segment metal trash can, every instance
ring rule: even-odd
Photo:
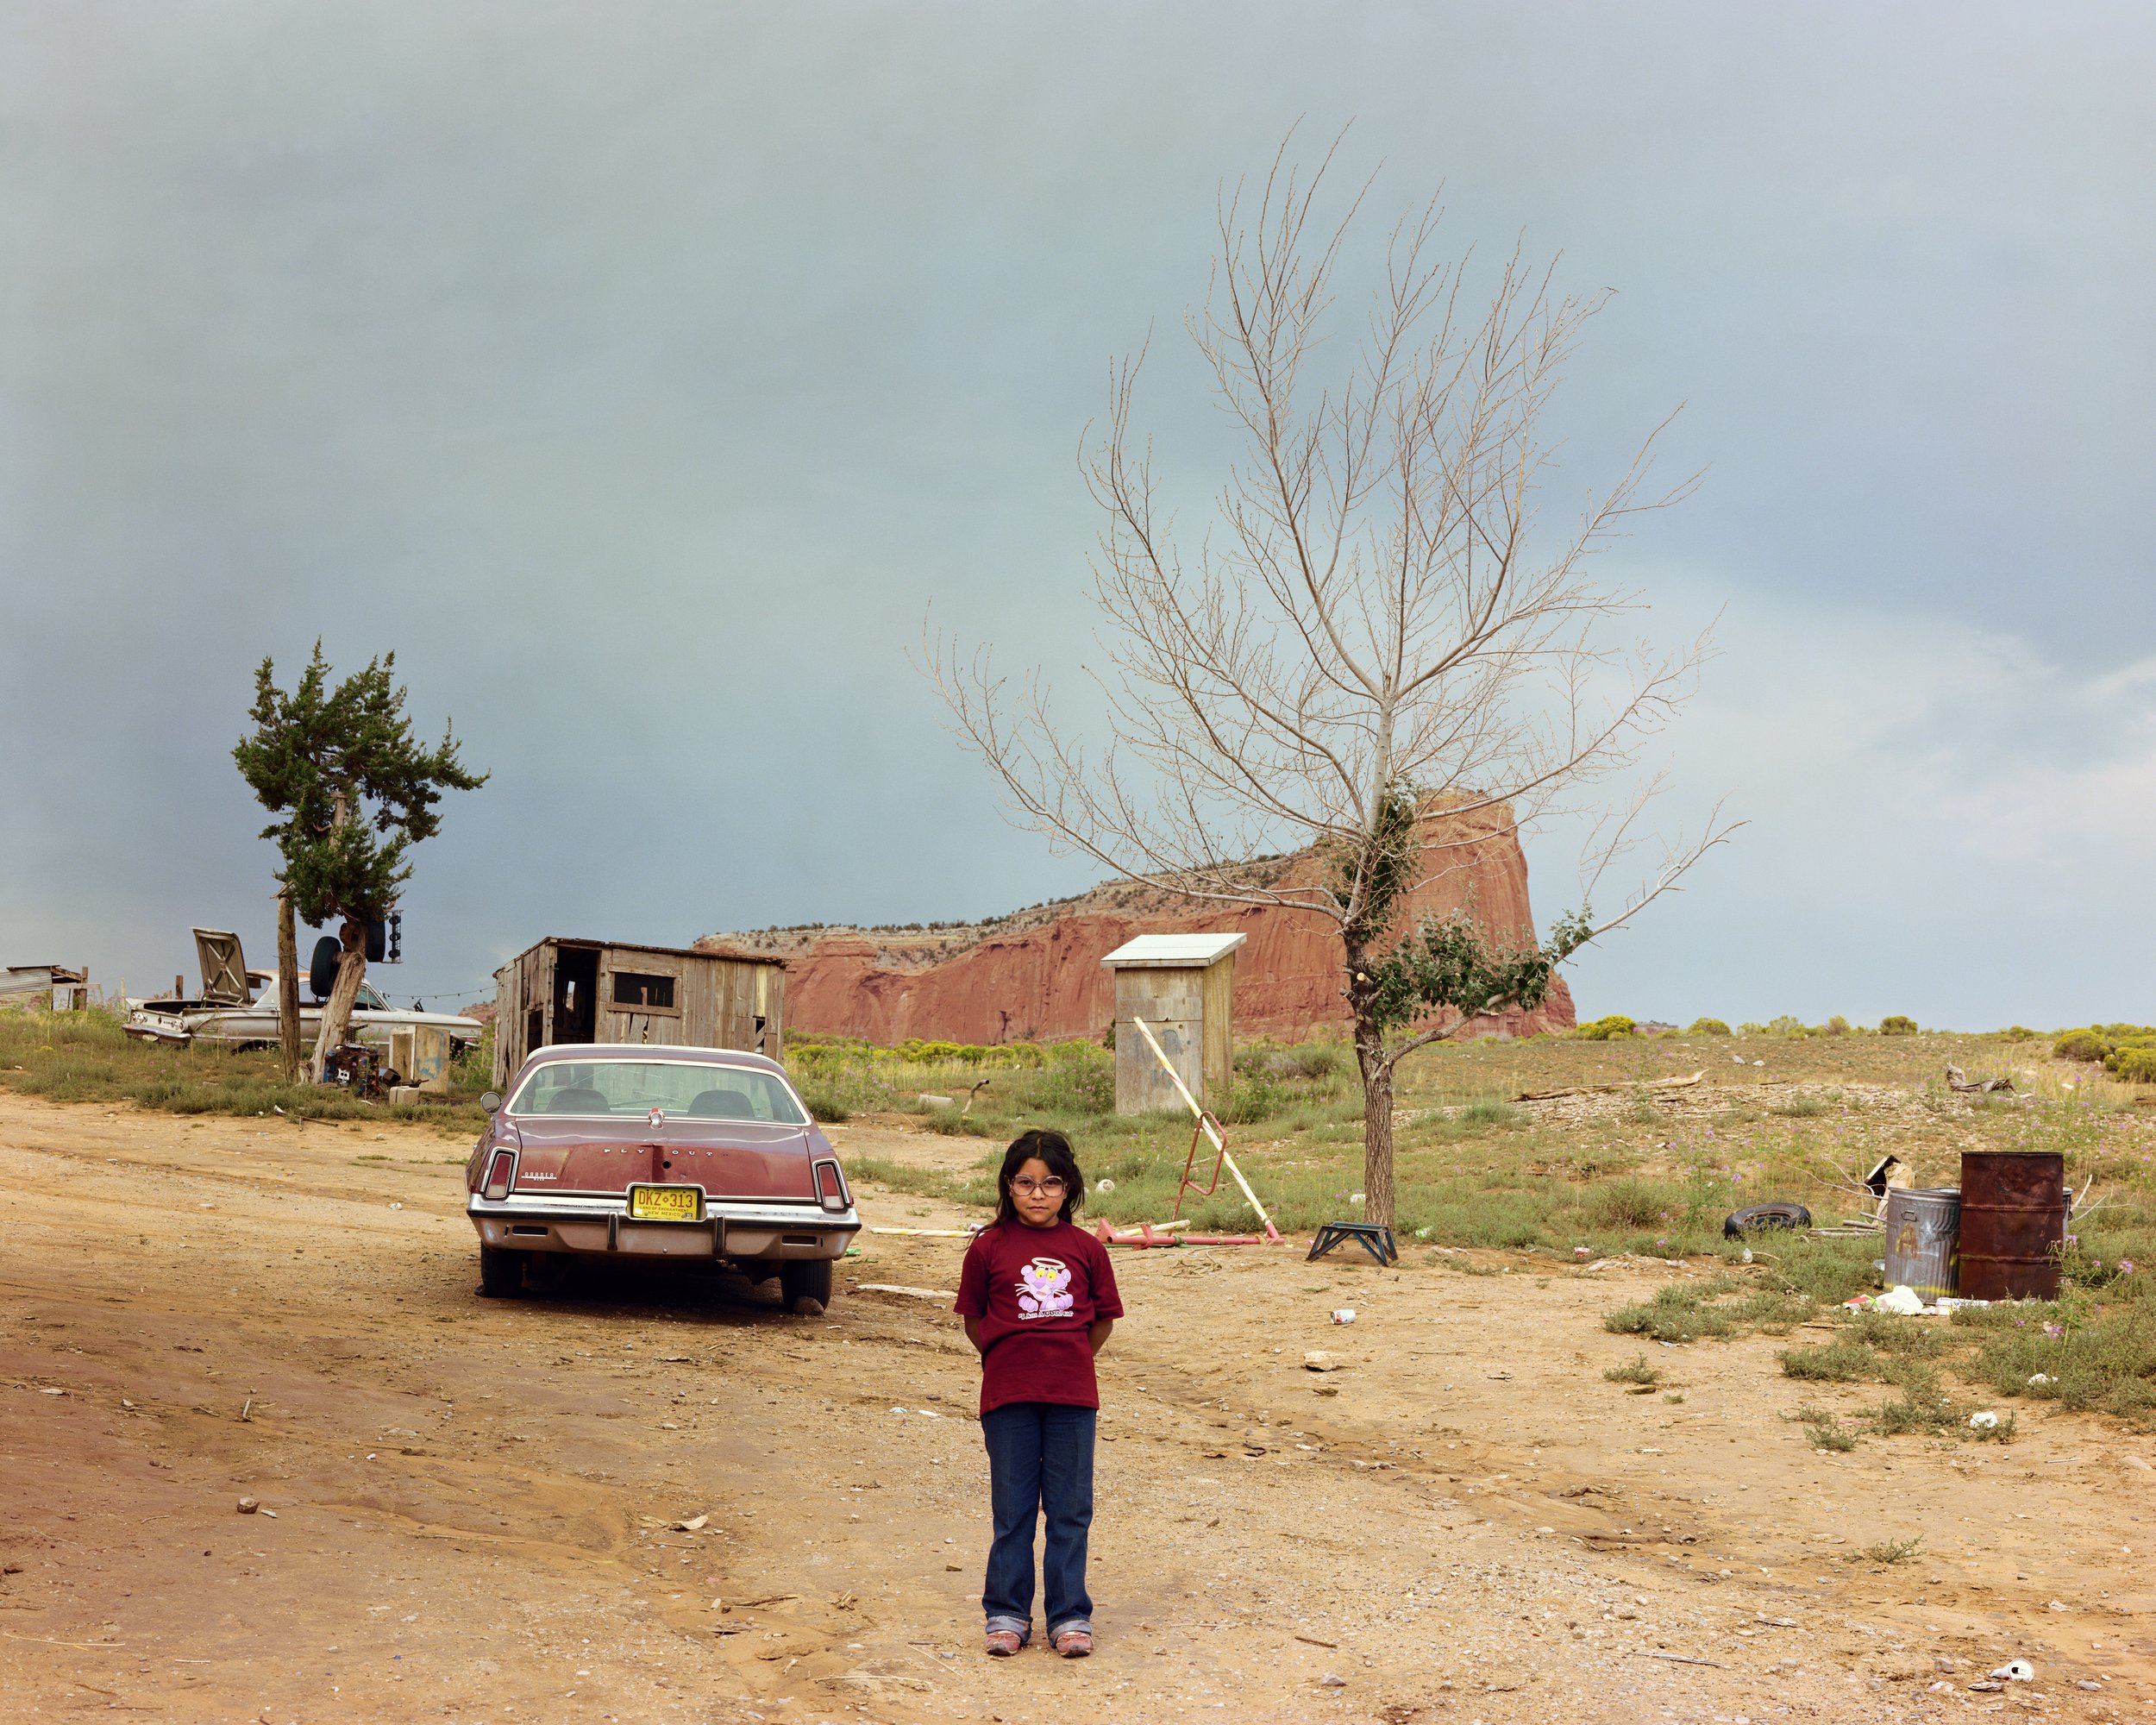
[[[1885,1249],[1883,1276],[1887,1286],[1904,1285],[1928,1302],[1957,1293],[1959,1283],[1958,1249],[1962,1195],[1959,1188],[1888,1189],[1883,1226]]]

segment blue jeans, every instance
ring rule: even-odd
[[[1049,1635],[1073,1628],[1090,1629],[1091,1603],[1085,1580],[1088,1533],[1093,1512],[1093,1463],[1097,1414],[1094,1408],[1038,1402],[1008,1403],[981,1415],[981,1422],[990,1465],[993,1537],[988,1558],[982,1602],[988,1631],[1010,1628],[1030,1639],[1034,1584],[1033,1543],[1037,1515],[1044,1515],[1046,1526],[1042,1568]]]

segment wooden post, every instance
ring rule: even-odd
[[[298,1082],[302,1060],[295,912],[288,892],[281,889],[277,894],[278,1004],[281,1063],[285,1082]]]

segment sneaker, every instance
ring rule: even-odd
[[[1005,1629],[987,1631],[985,1637],[985,1651],[989,1656],[1005,1658],[1014,1655],[1021,1650],[1024,1642],[1017,1631]]]
[[[1058,1633],[1053,1639],[1052,1644],[1055,1651],[1066,1659],[1088,1657],[1093,1650],[1093,1636],[1087,1629],[1070,1628]]]

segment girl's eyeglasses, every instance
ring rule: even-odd
[[[1051,1176],[1044,1179],[1015,1178],[1011,1182],[1011,1189],[1015,1193],[1022,1193],[1031,1195],[1059,1196],[1065,1191],[1065,1182],[1060,1177]]]

